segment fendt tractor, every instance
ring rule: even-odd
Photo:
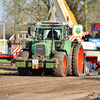
[[[98,64],[99,56],[98,57],[99,52],[94,48],[97,48],[96,41],[95,43],[91,42],[81,42],[82,40],[82,36],[85,35],[86,32],[81,31],[83,30],[83,29],[82,25],[78,24],[72,12],[69,8],[65,1],[66,0],[49,0],[50,6],[49,17],[49,21],[47,22],[38,22],[36,26],[35,27],[36,30],[35,35],[35,39],[34,39],[26,45],[26,48],[22,49],[24,50],[20,52],[18,58],[14,60],[16,60],[16,65],[18,68],[19,75],[39,75],[50,74],[52,73],[57,76],[61,76],[72,75],[76,76],[89,75],[95,75],[100,74],[99,68],[100,70],[100,68]],[[55,14],[57,13],[59,17],[59,21],[57,23],[57,20]],[[93,55],[91,54],[94,53]]]
[[[84,74],[82,73],[85,73],[83,66],[84,62],[84,57],[82,44],[77,41],[69,41],[68,38],[70,34],[70,29],[68,23],[54,22],[38,22],[36,26],[35,25],[36,30],[35,35],[35,39],[28,43],[24,49],[19,53],[19,57],[16,60],[16,65],[18,68],[19,75],[42,75],[50,72],[57,76],[61,76],[62,77],[68,75],[80,76]]]

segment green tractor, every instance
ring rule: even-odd
[[[63,77],[67,75],[81,76],[83,72],[83,67],[84,57],[82,44],[76,41],[69,41],[68,38],[70,34],[70,29],[68,25],[69,24],[64,23],[54,22],[41,22],[37,23],[37,26],[35,26],[36,30],[35,35],[35,39],[28,43],[24,49],[19,53],[19,57],[16,60],[16,65],[18,68],[19,75],[43,75],[44,73],[48,73],[50,72],[57,76]]]

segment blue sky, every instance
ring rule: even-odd
[[[3,14],[3,7],[0,3],[0,22],[2,20]]]

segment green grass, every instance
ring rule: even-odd
[[[0,70],[0,73],[10,72],[12,71]]]
[[[0,63],[11,63],[11,61],[9,61],[6,59],[0,59]]]

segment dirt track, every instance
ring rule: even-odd
[[[77,100],[75,99],[82,100],[89,100],[93,99],[96,100],[98,99],[95,99],[98,93],[99,95],[100,91],[100,76],[94,76],[76,77],[69,76],[65,77],[61,77],[47,76],[18,76],[17,68],[9,65],[1,65],[0,68],[1,69],[9,70],[13,72],[7,73],[0,73],[0,96],[4,94],[5,96],[7,93],[8,97],[6,100]],[[2,100],[1,97],[0,100]],[[80,99],[81,98],[83,99]]]

